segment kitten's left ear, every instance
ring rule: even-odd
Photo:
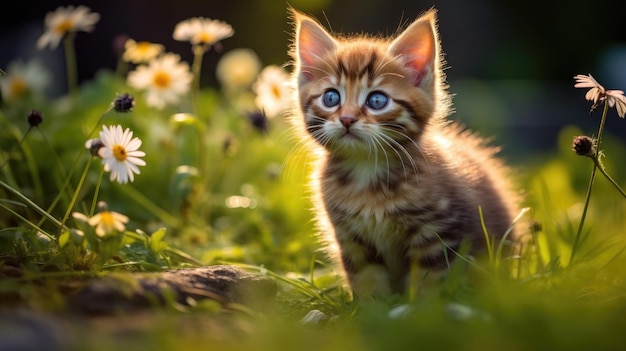
[[[414,73],[413,80],[414,85],[419,86],[432,85],[438,57],[437,48],[438,44],[435,25],[436,21],[436,14],[435,10],[431,10],[418,18],[397,37],[390,45],[388,50],[393,56],[397,57]]]

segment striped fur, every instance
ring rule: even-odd
[[[474,255],[484,248],[484,236],[478,211],[481,206],[488,233],[500,237],[509,228],[517,211],[518,197],[511,191],[505,168],[494,156],[497,150],[486,146],[483,140],[446,121],[450,108],[436,28],[436,12],[430,9],[395,37],[388,39],[365,36],[341,37],[332,35],[311,18],[294,11],[295,37],[292,55],[295,63],[294,78],[299,103],[294,114],[295,125],[301,127],[301,134],[313,143],[320,156],[312,180],[312,190],[318,223],[329,252],[343,271],[353,291],[360,296],[385,296],[406,291],[410,266],[417,264],[421,270],[433,275],[445,274],[461,245],[468,242]],[[379,93],[388,98],[382,109],[373,97]],[[336,95],[341,99],[335,105]]]

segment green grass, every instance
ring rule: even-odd
[[[571,152],[572,136],[584,134],[574,126],[564,126],[554,152],[530,156],[518,165],[529,210],[518,224],[532,221],[534,230],[522,256],[509,260],[498,256],[499,247],[492,247],[490,260],[457,260],[448,278],[439,285],[419,287],[415,296],[394,296],[384,301],[351,301],[332,267],[325,260],[315,236],[305,182],[308,174],[306,151],[297,147],[285,119],[271,119],[266,133],[255,128],[233,98],[211,86],[201,89],[199,110],[182,115],[173,106],[159,112],[144,105],[141,93],[128,88],[123,78],[104,70],[93,81],[83,84],[75,95],[56,99],[28,98],[0,106],[0,309],[11,311],[16,324],[0,323],[0,333],[29,325],[17,317],[22,308],[49,316],[54,324],[48,329],[33,329],[43,337],[50,331],[63,349],[90,350],[132,349],[143,350],[384,350],[388,349],[485,350],[610,350],[622,348],[626,319],[625,201],[612,185],[602,177],[597,177],[574,261],[571,257],[593,163]],[[221,307],[204,301],[186,307],[173,302],[147,311],[90,318],[67,313],[65,283],[81,278],[131,272],[157,272],[165,269],[226,263],[235,264],[275,279],[280,289],[277,299],[258,311],[241,306]],[[83,143],[103,124],[128,126],[142,141],[146,164],[130,185],[110,182],[97,157],[91,158]],[[75,211],[89,214],[97,201],[105,201],[110,209],[130,217],[124,232],[98,239],[90,226],[71,217],[61,225],[66,214]],[[626,167],[620,158],[626,151],[622,141],[605,134],[602,146],[606,171],[619,181],[626,178]],[[129,114],[107,110],[118,93],[128,91],[136,98],[136,106]],[[25,118],[33,108],[43,112],[43,124],[30,129]],[[318,323],[301,323],[311,310],[326,316]]]
[[[161,349],[283,350],[406,349],[547,349],[611,349],[621,344],[626,323],[624,237],[624,201],[606,180],[597,179],[577,260],[568,265],[591,163],[570,151],[571,136],[582,133],[574,127],[564,128],[555,154],[543,155],[527,166],[525,174],[530,219],[540,224],[526,254],[510,266],[508,261],[496,261],[518,277],[495,272],[493,262],[477,262],[478,268],[462,261],[441,286],[425,287],[411,302],[401,296],[378,302],[351,302],[339,285],[331,266],[321,263],[304,186],[307,172],[300,170],[303,161],[291,154],[295,143],[286,134],[285,121],[273,120],[267,135],[254,130],[244,118],[222,105],[218,91],[204,91],[211,115],[211,128],[204,131],[210,175],[192,179],[186,174],[176,174],[174,166],[184,161],[197,162],[196,148],[188,125],[172,130],[170,117],[158,115],[139,104],[131,114],[110,113],[102,121],[129,124],[144,141],[147,165],[133,184],[121,185],[103,180],[99,193],[112,209],[130,216],[126,238],[113,259],[85,261],[85,257],[60,247],[57,241],[39,237],[26,222],[38,223],[43,217],[13,193],[2,190],[1,263],[21,268],[27,276],[52,282],[43,288],[24,279],[1,278],[6,302],[16,301],[28,308],[63,316],[64,297],[61,292],[53,293],[56,279],[129,271],[157,271],[168,268],[229,262],[265,272],[278,282],[281,291],[276,302],[262,311],[223,309],[217,312],[199,307],[171,306],[144,313],[95,318],[86,324],[79,316],[63,322],[68,339],[77,349],[106,350],[116,348]],[[105,73],[81,91],[83,95],[69,112],[60,103],[46,102],[44,122],[27,136],[17,152],[1,154],[12,159],[2,171],[2,180],[43,208],[52,201],[64,179],[58,170],[63,167],[65,174],[77,155],[84,166],[88,156],[81,143],[109,101],[101,96],[114,96],[121,82]],[[21,139],[25,124],[16,118],[26,112],[2,111],[2,150],[8,150]],[[619,180],[626,169],[617,161],[625,146],[608,135],[604,144],[607,151],[606,168]],[[77,208],[87,208],[100,172],[98,162],[92,162]],[[229,196],[246,196],[256,203],[255,208],[230,208],[224,204]],[[329,320],[306,325],[299,322],[311,310],[321,310]],[[68,190],[51,216],[60,218],[72,194]],[[391,318],[390,311],[403,303],[409,307],[401,317]],[[170,227],[151,206],[178,220]],[[160,247],[149,234],[165,227]],[[40,223],[55,238],[59,231],[52,222]],[[233,147],[224,152],[224,139],[229,133]],[[153,138],[159,128],[166,131],[161,140]],[[75,186],[80,172],[75,172],[70,185]]]

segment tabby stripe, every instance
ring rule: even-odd
[[[366,72],[367,73],[369,82],[372,82],[374,77],[374,64],[376,60],[377,62],[377,56],[375,52],[374,51],[370,57],[370,60],[367,65],[366,64],[360,72],[359,71],[358,78],[364,76]]]
[[[332,175],[341,186],[347,186],[351,184],[352,183],[354,179],[349,169],[339,168],[332,172]]]
[[[421,207],[402,207],[396,209],[394,215],[399,216],[408,216],[412,218],[416,218],[429,217],[436,214],[436,208],[432,205]]]
[[[304,105],[302,110],[306,113],[310,108],[312,104],[313,101],[321,96],[323,94],[315,94],[317,95],[313,95],[307,99]]]
[[[431,255],[425,256],[419,258],[419,265],[424,268],[431,269],[436,271],[447,270],[452,263],[457,257],[460,244],[458,241],[457,243],[450,245],[449,243],[444,250],[443,245],[441,251],[435,256]]]
[[[413,109],[411,104],[405,100],[397,99],[394,98],[393,101],[397,103],[403,107],[410,115],[412,118],[416,120],[421,122],[425,122],[428,120],[428,116],[421,116],[417,115]]]
[[[430,236],[423,236],[423,235],[419,237],[419,241],[416,240],[412,241],[412,245],[422,249],[434,246],[441,246],[443,242],[457,240],[457,235],[452,234],[460,232],[452,232],[448,231],[440,234],[437,233]],[[416,226],[410,229],[413,229],[412,233],[407,230],[407,233],[411,233],[408,235],[415,235],[420,226]]]
[[[339,60],[337,68],[337,72],[336,73],[337,77],[340,77],[344,75],[347,75],[347,70],[345,66],[341,60]]]
[[[385,265],[384,259],[375,247],[366,242],[357,234],[352,232],[345,233],[350,237],[348,239],[340,240],[340,247],[348,247],[347,243],[355,245],[362,250],[365,265],[377,264],[382,265]],[[356,267],[356,262],[352,258],[357,255],[354,254],[354,247],[350,247],[347,251],[342,251],[341,258],[347,272],[357,272],[360,267]]]

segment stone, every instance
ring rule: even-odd
[[[269,277],[246,271],[236,266],[228,265],[205,266],[207,267],[177,269],[156,273],[111,273],[104,277],[91,279],[73,295],[69,297],[70,305],[74,309],[85,313],[102,314],[141,309],[153,306],[163,306],[172,302],[187,305],[194,301],[209,299],[219,302],[223,306],[237,304],[258,310],[270,307],[277,292],[277,283]]]

